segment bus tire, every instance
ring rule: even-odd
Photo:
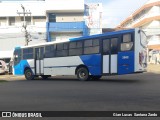
[[[85,67],[80,67],[79,69],[78,67],[77,74],[77,78],[81,81],[85,81],[89,80],[90,76],[89,75],[88,69]]]
[[[28,80],[33,80],[34,78],[33,71],[32,73],[31,69],[26,69],[25,72],[25,78]]]

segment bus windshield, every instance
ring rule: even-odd
[[[140,43],[143,48],[146,48],[147,46],[147,37],[144,31],[140,30]]]

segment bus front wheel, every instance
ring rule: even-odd
[[[34,79],[34,76],[31,70],[32,69],[26,69],[25,72],[25,77],[27,80],[31,80]]]
[[[80,67],[77,71],[77,77],[80,81],[84,81],[89,80],[89,73],[87,68],[85,67]]]

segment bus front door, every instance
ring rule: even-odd
[[[44,47],[39,47],[41,48],[35,48],[35,57],[36,55],[35,60],[35,71],[36,75],[43,75],[44,73],[44,68],[43,70],[44,65],[43,61],[44,63],[43,59],[44,51]]]

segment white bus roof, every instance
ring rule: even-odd
[[[55,44],[56,43],[69,42],[69,40],[67,41],[68,40],[64,40],[60,41],[48,42],[38,44],[26,46],[18,46],[20,47],[17,46],[16,48],[23,48],[36,47],[48,45]]]

